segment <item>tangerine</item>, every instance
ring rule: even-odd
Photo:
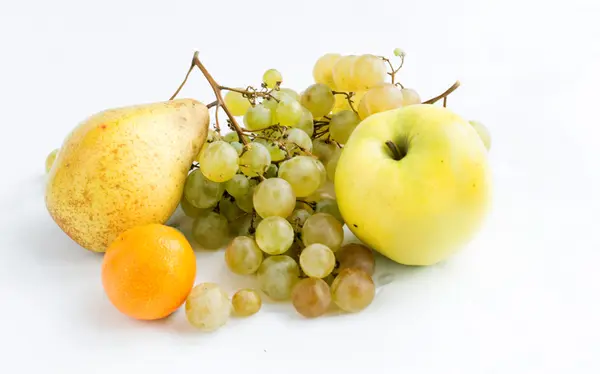
[[[181,232],[169,226],[158,224],[148,224],[134,227],[120,234],[111,244],[105,253],[102,265],[102,282],[104,290],[110,301],[119,311],[133,318],[143,320],[154,320],[169,316],[184,303],[194,284],[196,271],[196,261],[194,252],[189,242]]]

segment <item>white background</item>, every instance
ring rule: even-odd
[[[95,2],[55,0],[49,1],[3,1],[0,6],[0,142],[2,180],[0,184],[0,373],[190,373],[239,372],[334,373],[351,371],[376,373],[599,373],[600,305],[598,194],[600,75],[600,4],[596,0],[546,1],[523,0],[337,1],[120,1],[106,0]],[[166,321],[147,323],[133,321],[118,313],[103,296],[99,273],[101,257],[83,250],[67,238],[51,220],[43,204],[44,162],[47,153],[60,145],[65,135],[89,114],[111,107],[168,99],[183,76],[195,49],[220,84],[235,85],[258,84],[263,71],[274,66],[284,74],[284,84],[300,90],[312,82],[311,71],[314,61],[325,52],[391,54],[396,46],[408,52],[401,80],[429,98],[459,79],[463,86],[448,100],[451,108],[468,118],[480,119],[489,126],[494,139],[490,155],[495,179],[495,206],[476,241],[447,262],[430,268],[411,269],[382,262],[381,270],[394,276],[391,283],[381,287],[374,303],[364,313],[307,321],[298,317],[291,308],[268,305],[256,317],[233,321],[215,334],[202,334],[189,327],[181,310]],[[198,253],[198,281],[219,281],[230,291],[239,286],[225,270],[221,254]],[[181,95],[209,102],[214,98],[198,71]]]

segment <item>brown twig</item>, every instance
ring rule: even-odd
[[[354,95],[356,93],[352,92],[333,91],[331,92],[335,95],[344,95],[349,104],[350,108],[356,113],[358,113],[356,109],[354,108],[353,104],[353,100],[351,99]]]
[[[217,101],[217,103],[215,109],[215,129],[219,134],[220,132],[220,126],[218,116],[220,105]]]
[[[216,100],[206,105],[208,109],[209,109],[217,105],[218,104],[218,100],[217,102]]]
[[[423,104],[433,104],[441,99],[445,98],[458,88],[460,86],[460,82],[456,81],[454,84],[441,94],[435,97],[423,102]]]

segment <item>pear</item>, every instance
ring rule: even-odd
[[[190,98],[106,110],[90,117],[78,125],[66,138],[48,175],[45,196],[46,207],[53,219],[68,236],[84,248],[96,252],[104,252],[111,242],[122,232],[136,225],[167,222],[176,209],[182,196],[184,184],[194,157],[198,154],[207,137],[209,119],[208,108],[203,104]]]

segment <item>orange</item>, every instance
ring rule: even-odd
[[[102,282],[104,290],[110,301],[119,311],[133,318],[143,320],[153,320],[167,317],[184,303],[194,284],[196,271],[196,261],[193,249],[183,234],[174,228],[159,224],[149,224],[134,227],[124,232],[113,241],[105,253],[102,266]]]

